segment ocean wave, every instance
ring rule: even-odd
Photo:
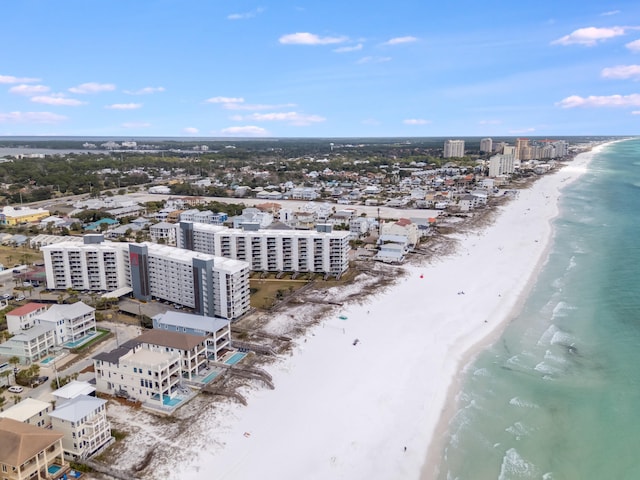
[[[481,376],[486,377],[490,376],[490,371],[486,368],[480,368],[476,370],[473,373],[474,376]]]
[[[546,350],[544,355],[544,359],[548,361],[556,362],[557,363],[563,365],[567,363],[567,361],[565,357],[555,354],[550,350]]]
[[[562,373],[562,369],[549,365],[543,361],[543,362],[538,363],[534,368],[535,371],[545,374],[545,376],[556,375],[560,373]]]
[[[519,478],[536,478],[537,469],[534,464],[528,462],[519,454],[515,448],[511,448],[505,453],[501,467],[500,473],[498,479],[501,480],[511,480]]]
[[[505,429],[505,431],[513,435],[518,439],[524,436],[529,436],[533,429],[518,421],[513,424]]]
[[[562,330],[558,329],[551,338],[550,343],[552,345],[559,345],[567,347],[575,344],[575,337],[571,334]]]
[[[559,329],[555,324],[551,324],[543,333],[539,339],[537,343],[538,346],[543,346],[550,345],[551,341],[556,333],[560,331]]]
[[[540,408],[538,404],[533,403],[516,396],[510,399],[509,404],[515,406],[535,409]]]
[[[552,320],[558,317],[564,317],[568,316],[567,310],[568,311],[574,310],[577,308],[563,301],[561,301],[557,303],[557,304],[553,309],[552,316]]]

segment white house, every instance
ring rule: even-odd
[[[91,396],[95,396],[96,388],[88,382],[84,381],[72,380],[72,381],[52,392],[54,399],[61,404],[80,395]]]
[[[52,351],[55,346],[55,333],[53,327],[46,325],[37,325],[29,329],[21,331],[0,345],[0,355],[10,357],[17,356],[22,364],[30,364],[38,361],[44,358]]]
[[[51,306],[48,310],[37,315],[35,322],[39,325],[48,325],[54,328],[56,340],[56,345],[62,345],[69,342],[75,342],[84,338],[91,334],[96,332],[95,308],[89,306],[80,301],[73,304],[56,304]]]
[[[159,222],[149,227],[149,231],[150,235],[152,241],[156,243],[162,243],[161,238],[166,245],[176,246],[176,234],[177,228],[176,224],[165,222]]]
[[[26,398],[21,401],[1,412],[0,413],[0,418],[8,418],[39,427],[46,428],[51,427],[51,422],[49,414],[53,409],[52,403],[32,398]]]
[[[7,326],[8,331],[12,334],[16,334],[23,330],[27,330],[35,325],[35,318],[44,312],[49,308],[49,305],[34,302],[30,302],[11,311],[6,314]]]
[[[105,406],[108,401],[94,397],[81,395],[62,404],[49,414],[51,420],[52,428],[64,434],[62,443],[65,456],[70,459],[85,459],[97,453],[110,444],[112,440],[110,424],[107,419]]]

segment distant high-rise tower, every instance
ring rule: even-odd
[[[444,151],[443,158],[459,158],[464,156],[464,148],[465,144],[464,140],[446,140],[444,144]]]
[[[492,152],[493,143],[491,138],[482,138],[480,142],[480,152],[483,152],[488,153]]]
[[[523,138],[518,138],[516,141],[516,159],[524,160],[528,160],[531,158],[531,154],[529,142],[529,139]]]

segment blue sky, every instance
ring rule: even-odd
[[[640,1],[542,0],[537,2],[477,1],[426,2],[422,0],[375,1],[246,1],[226,2],[210,0],[19,0],[2,3],[2,47],[0,51],[0,135],[276,137],[579,135],[635,135],[640,128]]]

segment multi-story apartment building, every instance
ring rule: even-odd
[[[491,157],[489,161],[489,177],[494,178],[500,175],[513,173],[515,170],[515,159],[513,155],[498,154]]]
[[[444,143],[444,151],[443,158],[457,158],[464,157],[465,144],[464,140],[446,140]]]
[[[105,406],[108,401],[91,396],[80,395],[57,406],[55,410],[49,413],[51,420],[52,428],[63,433],[62,444],[65,456],[71,460],[84,459],[95,454],[110,444],[112,440],[110,424],[107,419]]]
[[[158,243],[163,243],[167,245],[174,246],[176,245],[176,232],[177,228],[175,224],[170,223],[166,222],[160,222],[150,226],[149,231],[150,236],[153,242]]]
[[[349,231],[332,231],[331,226],[319,225],[317,231],[287,230],[265,230],[249,228],[237,229],[187,222],[180,222],[177,242],[179,247],[227,258],[250,262],[250,270],[268,272],[313,272],[339,276],[348,269],[349,239]]]
[[[194,222],[217,225],[221,225],[228,219],[228,215],[222,212],[218,213],[214,213],[210,210],[202,211],[195,209],[183,211],[180,215],[180,221],[187,221]]]
[[[180,356],[177,352],[164,352],[150,350],[134,343],[129,343],[109,352],[101,353],[93,357],[96,382],[96,388],[100,392],[112,395],[120,395],[144,403],[161,407],[175,397],[179,391],[181,375]]]
[[[46,271],[47,288],[53,290],[64,290],[69,288],[77,290],[106,291],[112,291],[128,286],[128,281],[126,263],[128,256],[128,243],[104,242],[104,237],[99,234],[90,234],[83,237],[85,243],[67,242],[56,243],[42,247]]]
[[[62,443],[63,434],[57,431],[41,428],[8,418],[0,418],[0,477],[4,480],[38,480],[51,478],[49,469],[57,465],[57,479],[69,471],[68,462],[64,459]]]
[[[74,243],[60,243],[43,247],[48,289],[63,289],[72,288],[78,290],[107,291],[112,292],[125,287],[130,288],[136,298],[144,300],[155,298],[166,300],[189,307],[199,314],[235,319],[249,311],[249,264],[245,262],[152,243],[133,244],[117,242],[105,242],[100,234],[85,236],[86,243],[80,246]]]
[[[491,138],[482,138],[480,142],[480,152],[488,153],[492,152],[493,142]]]

